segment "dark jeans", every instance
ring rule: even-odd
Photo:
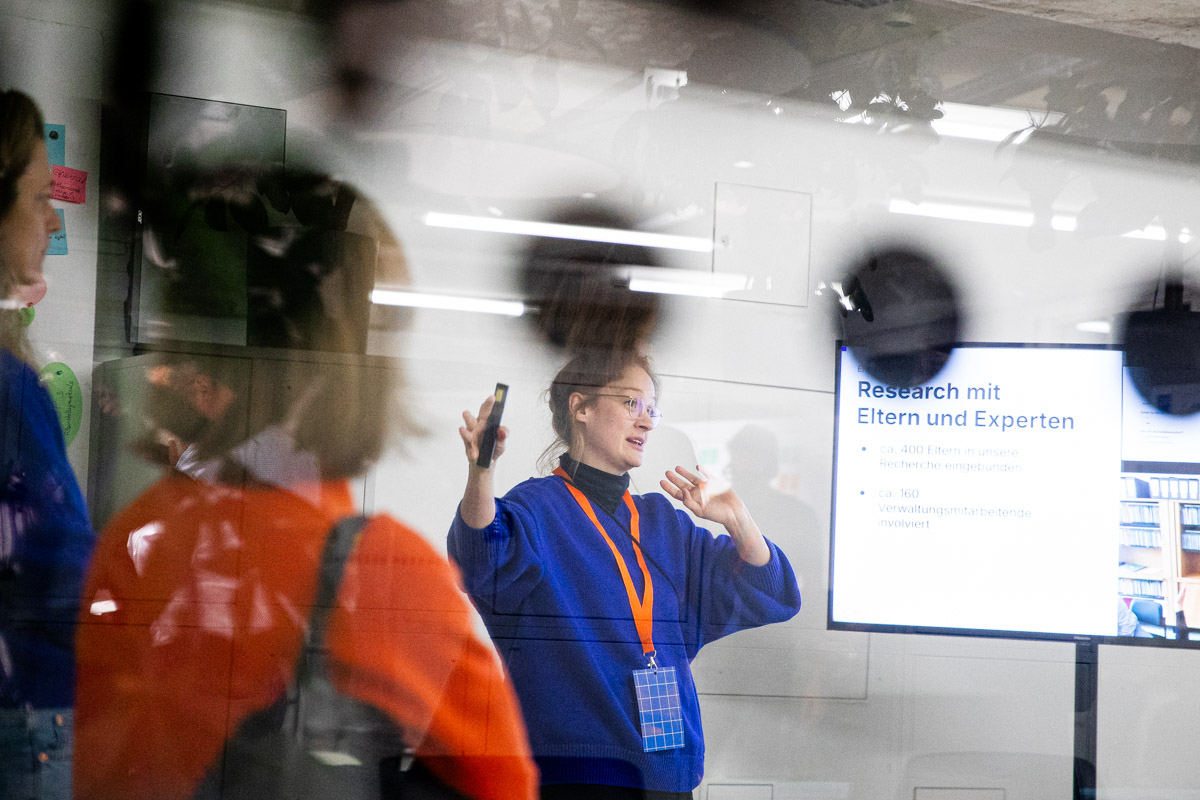
[[[71,772],[73,749],[73,712],[69,709],[0,709],[0,797],[13,800],[70,800],[72,787]]]

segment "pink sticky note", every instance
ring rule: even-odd
[[[52,186],[51,195],[53,199],[74,203],[85,203],[85,196],[86,182],[88,175],[87,171],[78,170],[60,165],[52,165]]]

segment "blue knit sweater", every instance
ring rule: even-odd
[[[0,348],[0,651],[7,655],[0,663],[0,709],[30,706],[34,708],[59,708],[74,705],[74,637],[83,577],[95,540],[80,490],[67,459],[63,435],[53,403],[30,366]]]
[[[729,536],[716,536],[696,526],[661,494],[635,496],[646,563],[654,586],[653,638],[659,666],[676,667],[685,728],[684,748],[643,753],[632,672],[647,666],[624,586],[610,548],[570,494],[563,479],[553,476],[525,481],[497,502],[496,516],[489,528],[473,530],[457,514],[449,535],[449,552],[462,570],[465,583],[509,669],[521,703],[542,784],[585,783],[633,786],[662,791],[689,791],[699,784],[703,773],[704,746],[699,704],[689,664],[703,645],[739,630],[790,619],[801,606],[795,574],[783,553],[771,543],[771,562],[758,568],[741,560]],[[629,510],[621,503],[614,519],[593,502],[596,514],[625,559],[640,598],[645,590],[629,532]]]

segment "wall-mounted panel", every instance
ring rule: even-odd
[[[800,306],[808,305],[809,264],[811,231],[812,196],[805,193],[718,181],[715,188],[713,249],[713,272],[745,279],[743,289],[729,292],[726,296],[732,299]]]
[[[1200,694],[1195,677],[1200,670],[1200,652],[1156,647],[1102,647],[1100,651],[1097,723],[1098,796],[1104,798],[1168,797],[1173,798],[1200,798],[1200,760],[1186,754],[1200,738]]]

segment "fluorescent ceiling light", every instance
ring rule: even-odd
[[[992,142],[1000,142],[1015,131],[1007,129],[999,129],[988,126],[942,119],[936,120],[931,123],[935,132],[944,137],[957,138],[964,138]]]
[[[889,213],[935,218],[956,221],[973,222],[1020,227],[1032,227],[1034,223],[1033,211],[1009,208],[978,206],[950,203],[924,202],[916,204],[904,200],[894,199],[889,202]],[[1167,241],[1167,231],[1162,225],[1150,224],[1143,228],[1121,234],[1122,238],[1127,238],[1154,241]],[[1077,228],[1077,216],[1056,214],[1051,217],[1050,228],[1060,232],[1074,232]],[[1183,229],[1178,237],[1178,242],[1187,244],[1193,237],[1189,230]]]
[[[1129,238],[1142,239],[1154,241],[1166,241],[1167,237],[1166,229],[1159,225],[1149,225],[1140,230],[1133,231],[1123,234],[1124,237]],[[1180,234],[1180,241],[1184,243],[1186,234]]]
[[[968,104],[944,102],[937,107],[944,115],[930,124],[941,137],[964,138],[990,142],[999,142],[1019,131],[1025,132],[1013,142],[1026,140],[1035,127],[1056,124],[1064,115],[1056,112],[1038,112],[1022,109],[980,106]]]
[[[924,202],[916,204],[904,200],[892,199],[887,210],[892,213],[937,218],[957,221],[986,223],[1022,227],[1031,227],[1035,218],[1031,211],[948,203]]]
[[[942,114],[941,118],[930,121],[930,125],[939,136],[951,138],[962,138],[997,143],[1016,133],[1012,143],[1018,144],[1029,138],[1035,128],[1055,124],[1063,119],[1063,114],[1055,112],[1036,112],[1031,110],[942,102],[937,107]],[[848,124],[863,124],[879,119],[891,119],[884,115],[877,115],[865,109],[841,121]],[[835,91],[829,95],[842,111],[849,111],[853,101],[848,91]],[[907,108],[902,98],[894,99],[884,93],[874,97],[871,102],[899,103],[901,109]],[[893,120],[897,133],[906,124],[901,121]]]
[[[722,298],[726,291],[718,287],[641,278],[636,278],[629,281],[629,289],[639,292],[703,297]]]
[[[371,293],[371,302],[380,305],[385,305],[496,314],[516,317],[523,315],[526,309],[525,305],[519,301],[507,301],[473,297],[434,294],[384,289],[374,289]]]
[[[519,220],[430,212],[424,216],[424,223],[431,227],[437,227],[596,242],[632,245],[707,253],[713,250],[711,239],[629,230]]]
[[[731,292],[747,289],[748,280],[746,276],[733,274],[706,272],[695,270],[660,268],[625,267],[623,273],[628,280],[628,286],[631,291],[686,296],[720,298]]]

